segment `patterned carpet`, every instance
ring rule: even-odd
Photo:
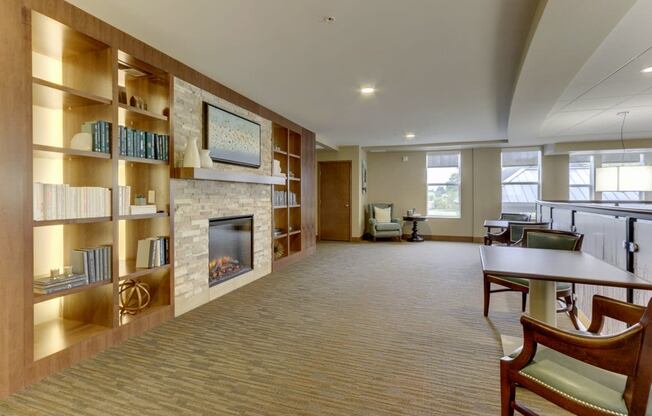
[[[482,289],[478,247],[472,244],[431,242],[420,244],[382,242],[353,244],[321,243],[315,256],[275,273],[125,343],[29,387],[0,404],[0,415],[349,415],[499,415],[499,359],[501,352],[499,332],[518,336],[519,294],[497,294],[492,297],[491,320],[482,316]],[[532,395],[519,392],[519,397],[546,416],[564,414],[561,410]]]

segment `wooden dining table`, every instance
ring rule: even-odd
[[[515,247],[493,246],[480,246],[480,253],[482,270],[485,275],[525,278],[530,280],[529,293],[530,300],[528,314],[534,318],[552,325],[557,326],[556,301],[556,282],[564,282],[593,285],[648,290],[652,290],[652,282],[642,279],[631,273],[618,268],[602,260],[580,251],[572,251]]]

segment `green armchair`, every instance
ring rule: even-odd
[[[402,231],[400,223],[398,219],[394,218],[394,206],[390,203],[370,203],[367,207],[366,214],[367,218],[366,227],[367,228],[366,233],[374,242],[378,238],[396,238],[401,239]],[[384,209],[390,208],[389,222],[385,221],[378,221],[375,214],[375,208]]]

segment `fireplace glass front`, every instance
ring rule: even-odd
[[[213,286],[253,269],[253,216],[240,216],[211,219],[209,225],[209,286]]]

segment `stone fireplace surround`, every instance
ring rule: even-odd
[[[173,196],[174,224],[174,235],[175,315],[180,315],[270,273],[272,265],[271,234],[271,185],[210,181],[173,179],[171,184]],[[271,122],[181,80],[175,78],[173,116],[176,160],[181,160],[187,138],[202,138],[202,101],[207,102],[261,124],[261,167],[257,169],[216,163],[214,169],[229,171],[249,172],[267,175],[271,175]],[[228,217],[252,214],[255,218],[253,233],[253,270],[211,287],[208,283],[208,231],[210,218]]]

